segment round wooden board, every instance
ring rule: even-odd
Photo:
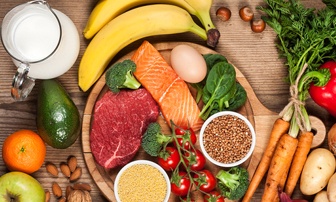
[[[95,103],[108,89],[105,83],[105,74],[101,77],[94,86],[88,98],[84,112],[82,128],[82,145],[85,162],[92,177],[100,190],[109,201],[116,201],[114,194],[113,182],[120,168],[110,169],[105,169],[96,163],[90,148],[90,143],[89,139],[91,120]],[[257,135],[256,147],[251,158],[241,166],[248,168],[250,175],[253,175],[268,141],[269,133],[274,122],[278,115],[264,107],[257,98],[250,85],[242,73],[235,66],[237,79],[247,92],[248,98],[246,103],[238,112],[247,117],[254,127]],[[216,53],[215,51],[197,44],[180,42],[172,42],[168,43],[161,43],[153,44],[160,52],[168,63],[170,55],[170,51],[177,45],[182,44],[187,44],[193,47],[203,54],[210,53]],[[313,146],[316,147],[320,145],[324,141],[326,130],[322,121],[314,117],[311,117],[312,125],[317,132],[314,139]],[[140,149],[134,159],[148,159],[155,162],[155,159],[151,158],[140,148]],[[169,128],[162,117],[159,117],[158,121],[163,128],[163,132],[170,133]],[[220,168],[208,162],[207,163],[206,167],[216,173],[217,173]],[[116,62],[131,58],[134,52],[133,51],[121,58]],[[195,193],[194,198],[197,201],[203,201],[201,193]],[[169,201],[178,201],[176,197],[172,194]]]

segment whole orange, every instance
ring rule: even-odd
[[[38,134],[33,131],[23,129],[25,130],[20,130],[13,133],[8,136],[5,140],[3,144],[2,151],[2,156],[5,164],[10,171],[20,171],[25,173],[30,174],[38,170],[42,165],[44,161],[46,154],[46,146],[43,140]]]

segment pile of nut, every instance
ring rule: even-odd
[[[65,191],[65,195],[63,196],[62,188],[60,186],[57,182],[53,182],[52,187],[52,191],[53,195],[57,198],[59,202],[66,202],[64,201],[73,202],[91,202],[92,200],[90,195],[91,187],[88,183],[81,183],[75,182],[80,178],[82,174],[82,168],[77,165],[77,158],[74,156],[69,156],[66,162],[61,162],[59,168],[62,174],[67,178],[68,178],[71,183],[75,183],[72,185],[68,185]],[[57,167],[54,163],[50,162],[46,162],[46,168],[47,172],[51,174],[54,178],[59,176],[59,171]],[[46,194],[46,201],[50,201],[51,194],[47,189]]]
[[[250,22],[250,25],[253,32],[259,33],[263,32],[266,26],[266,24],[264,20],[260,18],[255,18],[253,11],[250,7],[246,6],[244,6],[239,9],[239,15],[242,20],[246,22]],[[229,8],[222,6],[218,8],[216,12],[216,16],[222,21],[224,22],[228,21],[231,17],[231,11]]]

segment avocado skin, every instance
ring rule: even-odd
[[[76,140],[80,134],[80,121],[81,123],[80,115],[78,109],[74,103],[69,95],[63,87],[60,82],[55,79],[50,79],[41,81],[38,92],[37,107],[37,127],[38,133],[45,142],[49,145],[54,148],[60,149],[64,149],[70,147]]]

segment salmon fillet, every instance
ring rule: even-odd
[[[147,41],[144,41],[131,58],[135,63],[137,67],[134,75],[142,85],[145,89],[146,88],[160,107],[161,112],[169,126],[171,119],[177,126],[184,127],[190,127],[197,132],[201,127],[204,121],[199,116],[200,111],[195,100],[192,95],[187,84],[177,75],[173,69],[165,60],[158,50],[151,44]]]

